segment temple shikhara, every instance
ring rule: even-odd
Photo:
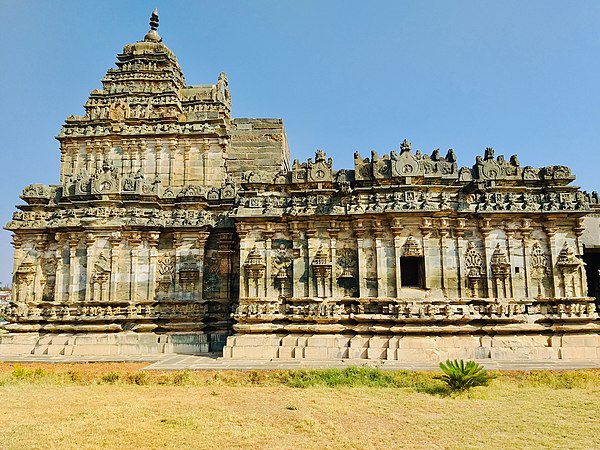
[[[9,321],[0,337],[0,354],[95,355],[222,352],[224,358],[327,360],[331,359],[433,361],[451,358],[536,359],[600,358],[599,320],[596,305],[600,251],[598,194],[584,192],[572,184],[575,178],[567,166],[530,167],[513,155],[506,158],[487,147],[471,166],[461,167],[453,150],[422,152],[406,140],[389,154],[355,155],[352,169],[334,170],[331,158],[321,149],[305,162],[291,161],[282,119],[232,118],[228,77],[215,73],[215,84],[188,86],[177,59],[158,34],[158,14],[154,13],[144,40],[127,45],[85,103],[85,115],[68,117],[57,138],[60,144],[60,179],[57,185],[32,184],[23,190],[18,210],[6,227],[14,235],[14,270],[12,302],[1,314]]]

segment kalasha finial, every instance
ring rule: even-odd
[[[144,40],[149,41],[154,41],[159,42],[162,40],[156,31],[159,25],[158,11],[156,7],[151,14],[150,23],[150,30],[145,36]]]
[[[159,23],[158,11],[156,7],[151,14],[150,23],[151,30],[157,30]]]

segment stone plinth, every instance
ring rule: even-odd
[[[179,353],[180,354],[196,354],[209,352],[209,340],[207,335],[199,333],[172,333],[166,334],[123,332],[110,334],[106,333],[88,333],[74,334],[70,333],[58,334],[26,333],[11,333],[0,335],[0,358],[4,355],[38,355],[91,356],[140,355]]]
[[[440,362],[449,359],[532,360],[555,359],[576,360],[600,359],[600,333],[577,333],[575,334],[512,334],[491,336],[453,335],[384,336],[362,335],[342,335],[338,334],[320,335],[301,334],[275,335],[263,334],[230,336],[224,349],[224,357],[230,359],[286,360],[292,359],[309,360],[354,360],[358,361],[377,360],[421,362]]]

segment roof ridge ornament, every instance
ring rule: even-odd
[[[159,25],[159,20],[158,11],[156,7],[152,12],[149,24],[150,24],[150,31],[145,35],[144,40],[149,41],[161,42],[162,39],[157,32],[157,29]]]

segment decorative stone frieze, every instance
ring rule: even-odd
[[[144,40],[126,45],[100,86],[89,94],[84,115],[68,117],[59,135],[61,166],[60,181],[55,185],[31,184],[21,192],[23,202],[5,227],[13,233],[14,253],[13,301],[1,312],[11,333],[154,333],[202,338],[203,348],[219,351],[232,334],[224,356],[252,357],[260,339],[279,340],[275,350],[261,350],[263,356],[309,358],[319,354],[308,343],[330,333],[339,341],[354,336],[374,346],[380,336],[386,336],[387,352],[348,345],[341,353],[323,353],[325,358],[347,355],[394,359],[404,355],[398,343],[401,337],[464,336],[482,341],[506,334],[518,342],[528,333],[546,333],[550,339],[597,330],[597,315],[593,298],[587,296],[587,274],[582,260],[585,217],[600,210],[597,193],[587,193],[570,184],[574,177],[566,166],[523,167],[515,154],[507,159],[487,147],[471,167],[459,167],[456,151],[423,153],[406,140],[386,155],[373,151],[367,159],[355,152],[353,169],[334,170],[332,159],[321,149],[305,162],[291,162],[281,119],[232,119],[228,77],[220,72],[214,84],[189,86],[175,57],[158,35],[156,13]]]

